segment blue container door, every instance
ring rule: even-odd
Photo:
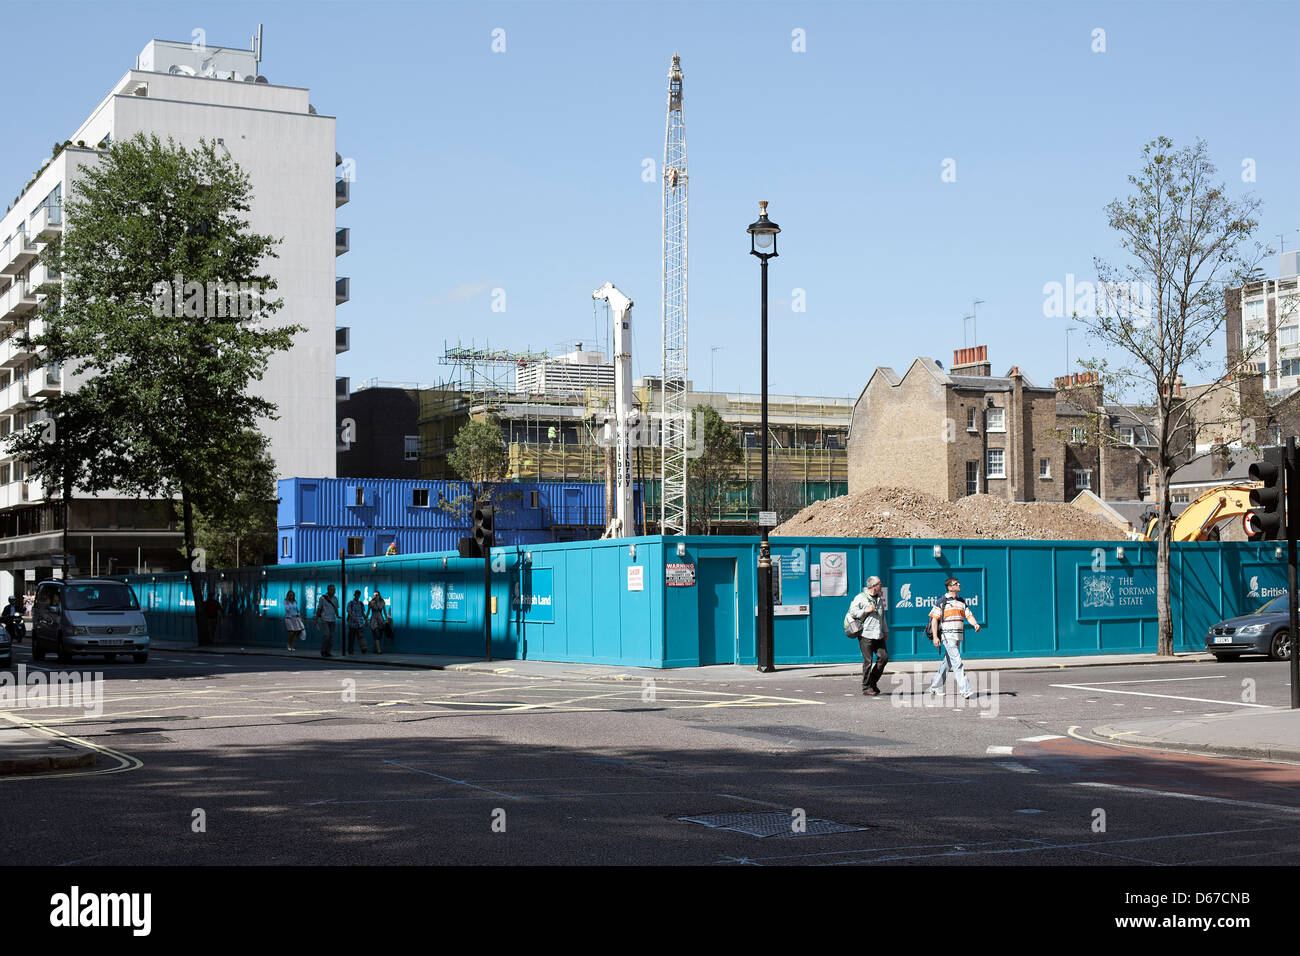
[[[699,664],[736,663],[737,617],[736,559],[701,558],[697,566],[697,585],[700,604],[699,613],[700,631]]]
[[[582,509],[580,489],[566,488],[564,492],[564,513],[560,523],[565,524],[582,524]]]

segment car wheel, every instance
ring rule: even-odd
[[[46,657],[46,652],[44,648],[37,639],[33,638],[31,651],[32,650],[32,658],[37,661],[44,661]]]
[[[1285,630],[1281,630],[1274,635],[1270,644],[1269,657],[1274,660],[1289,660],[1292,649],[1292,644],[1289,631]]]
[[[1240,653],[1234,653],[1214,653],[1215,659],[1220,662],[1237,660],[1240,656]]]
[[[141,653],[136,653],[132,655],[134,662],[138,664],[142,664],[147,663],[148,657],[148,651]]]
[[[71,655],[67,650],[64,643],[62,635],[57,638],[56,652],[56,656],[59,663],[71,663]]]

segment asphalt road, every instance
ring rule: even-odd
[[[1287,664],[1249,661],[982,673],[979,700],[927,704],[909,664],[883,681],[881,698],[862,698],[857,679],[758,674],[742,683],[546,679],[370,666],[309,656],[294,660],[161,651],[146,665],[79,661],[70,668],[104,675],[102,707],[8,709],[1,717],[77,738],[102,751],[95,768],[0,780],[0,849],[8,860],[40,865],[365,864],[981,864],[985,865],[1300,864],[1300,766],[1153,752],[1089,740],[1091,728],[1128,717],[1210,713],[1288,703]],[[17,647],[17,662],[53,671],[58,664],[34,665],[27,644]]]

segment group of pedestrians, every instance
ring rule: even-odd
[[[930,610],[927,625],[927,633],[935,647],[940,649],[940,665],[928,688],[928,694],[933,697],[941,694],[950,669],[963,699],[972,698],[973,692],[963,666],[961,648],[965,625],[969,622],[978,633],[980,626],[961,595],[961,585],[957,577],[948,577],[945,583],[946,593]],[[888,626],[885,615],[886,606],[882,598],[883,587],[880,577],[872,576],[867,579],[864,590],[854,598],[844,620],[845,634],[858,640],[863,659],[862,692],[864,696],[879,696],[878,682],[889,659],[887,650]]]
[[[358,644],[362,654],[367,653],[366,631],[370,632],[374,654],[382,654],[382,640],[385,636],[391,641],[395,639],[391,614],[386,601],[377,589],[368,602],[362,601],[362,592],[355,589],[352,601],[348,603],[345,620],[346,628],[345,655],[353,655]],[[340,611],[335,586],[331,583],[317,601],[314,616],[319,625],[321,634],[321,657],[331,658],[336,627],[343,615]],[[303,637],[307,628],[292,589],[287,593],[284,606],[288,650],[295,650],[295,642]]]

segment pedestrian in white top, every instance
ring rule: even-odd
[[[295,599],[295,594],[291,589],[286,595],[284,606],[285,612],[284,616],[287,635],[287,649],[291,651],[295,649],[295,642],[302,634],[305,629],[305,625]]]

